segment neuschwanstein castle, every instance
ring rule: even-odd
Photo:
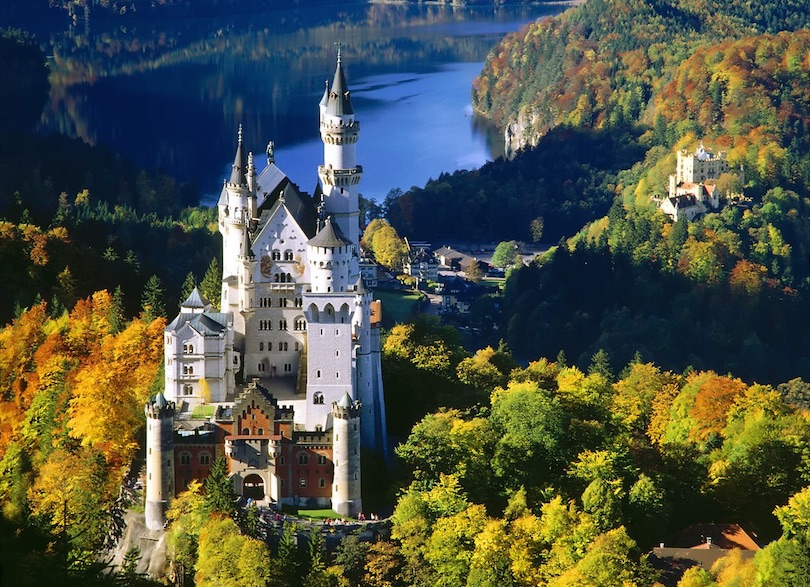
[[[216,457],[225,455],[237,494],[274,508],[285,504],[330,507],[343,516],[353,516],[362,511],[360,483],[360,448],[386,453],[386,424],[380,360],[379,302],[374,302],[360,275],[358,191],[363,169],[355,160],[359,130],[339,55],[332,85],[327,84],[319,107],[324,159],[318,170],[319,183],[312,197],[300,191],[275,164],[271,142],[267,149],[268,165],[258,174],[252,156],[243,145],[240,127],[234,163],[218,202],[219,229],[223,239],[223,280],[219,312],[196,290],[182,303],[180,314],[165,328],[165,391],[144,407],[147,415],[146,517],[148,528],[162,528],[168,503],[194,479],[205,479]]]

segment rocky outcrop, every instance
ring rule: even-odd
[[[147,529],[143,512],[128,510],[125,514],[125,528],[122,536],[111,553],[112,557],[111,565],[114,571],[119,570],[126,554],[133,548],[138,548],[140,552],[140,557],[137,568],[137,572],[155,580],[160,580],[167,577],[169,572],[169,564],[166,541],[166,532],[162,530],[151,530]]]

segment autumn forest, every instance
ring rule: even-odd
[[[434,317],[419,315],[384,332],[383,369],[389,425],[395,454],[389,466],[369,456],[364,462],[364,500],[387,515],[373,541],[350,535],[327,546],[321,533],[292,522],[271,530],[259,522],[255,508],[236,509],[226,471],[217,463],[205,484],[194,483],[172,503],[167,530],[172,581],[201,586],[346,587],[661,587],[804,586],[810,583],[810,322],[810,32],[810,9],[798,0],[752,4],[735,0],[589,0],[506,37],[493,49],[472,91],[475,110],[505,131],[512,156],[363,205],[372,232],[394,232],[416,239],[533,240],[551,245],[547,253],[510,269],[501,292],[483,297],[470,311],[480,336],[473,343]],[[162,331],[183,297],[197,284],[215,300],[220,280],[215,211],[195,206],[196,190],[160,172],[138,169],[115,154],[62,136],[40,137],[31,132],[49,88],[40,42],[19,30],[0,33],[0,192],[0,322],[0,490],[0,562],[3,578],[15,585],[150,585],[133,550],[119,567],[109,567],[109,544],[121,534],[125,512],[143,508],[138,494],[129,490],[140,466],[145,401],[162,388]],[[664,192],[679,149],[694,150],[702,142],[726,153],[732,170],[718,180],[728,198],[721,211],[674,224],[653,201]],[[740,523],[763,547],[750,558],[731,553],[710,569],[695,567],[666,584],[647,553],[691,524],[714,521]]]

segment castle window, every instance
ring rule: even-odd
[[[183,347],[183,352],[186,354],[193,354],[193,345],[191,344],[184,344]]]
[[[288,342],[284,341],[286,342],[283,342],[279,343],[279,350],[282,351],[288,351]]]
[[[274,282],[277,283],[281,280],[279,280],[279,276],[278,274],[274,274]]]
[[[301,465],[308,465],[308,455],[306,454],[299,454],[298,459],[298,464]]]
[[[288,373],[292,371],[292,365],[289,363],[285,363],[285,372],[289,372]]]
[[[180,463],[182,465],[190,465],[191,463],[191,456],[189,453],[185,452],[179,455]]]
[[[325,486],[325,480],[324,478],[320,478],[319,481],[319,486],[320,488],[324,488]]]
[[[183,386],[183,395],[192,395],[193,391],[193,386],[188,384]]]
[[[299,343],[296,341],[294,344],[294,350],[297,351],[299,350]]]
[[[259,362],[257,366],[258,371],[260,372],[264,372],[265,370],[265,365],[263,362]]]
[[[322,392],[318,391],[313,396],[313,404],[320,405],[324,404],[324,396]]]
[[[259,342],[259,351],[264,351],[264,342]]]
[[[338,379],[340,378],[340,372],[336,372],[335,374],[335,378]]]
[[[307,481],[306,478],[302,478],[304,477],[300,478],[300,485],[301,487],[305,487],[307,485]]]
[[[285,320],[280,320],[279,323],[279,330],[287,331],[287,321]]]
[[[317,462],[319,465],[323,465],[326,464],[327,460],[326,456],[324,455],[318,455],[318,459]]]
[[[268,351],[272,351],[272,342],[268,342]]]
[[[323,426],[321,425],[316,425],[315,427],[315,431],[318,432],[322,432],[323,430]]]
[[[295,307],[300,308],[302,307],[303,303],[303,302],[302,298],[295,298],[294,303]]]
[[[338,357],[339,357],[339,350],[336,350],[335,352],[335,356]]]
[[[283,488],[284,486],[284,479],[282,478],[278,480],[280,481],[280,487]]]
[[[316,378],[320,378],[321,376],[321,372],[322,371],[318,370],[316,372]]]
[[[287,282],[292,282],[292,278],[290,273],[287,273],[286,276]]]
[[[303,318],[298,318],[297,320],[296,318],[294,325],[294,329],[297,331],[305,331],[306,329],[306,320]]]
[[[271,254],[271,259],[274,260],[280,260],[281,258],[281,252],[277,250],[273,250]]]
[[[281,466],[285,465],[285,457],[283,456],[282,455],[279,459],[279,465]]]
[[[288,261],[292,261],[293,259],[293,253],[291,250],[287,250],[284,254],[284,260]]]
[[[259,435],[263,435],[264,433],[264,432],[263,428],[258,428],[257,430],[257,434]]]
[[[200,453],[199,457],[199,461],[201,465],[209,465],[210,463],[210,454],[206,452],[202,453]]]

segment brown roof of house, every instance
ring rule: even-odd
[[[710,538],[711,545],[723,549],[759,550],[760,547],[749,534],[744,531],[738,524],[730,523],[706,523],[691,525],[682,531],[675,539],[674,546],[689,548],[706,548]]]

